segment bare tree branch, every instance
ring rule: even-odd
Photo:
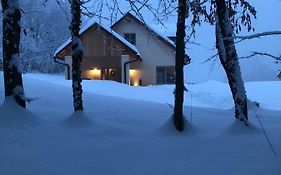
[[[265,32],[257,33],[252,35],[244,36],[236,36],[235,39],[239,39],[235,42],[237,43],[241,42],[241,41],[253,39],[258,39],[262,37],[276,35],[281,35],[281,31],[268,31],[270,32]]]
[[[251,58],[258,55],[261,56],[265,56],[275,59],[276,63],[281,63],[281,55],[277,56],[267,53],[263,52],[251,52],[253,53],[247,56],[241,57],[238,58],[242,59],[246,59]]]

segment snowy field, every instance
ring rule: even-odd
[[[226,84],[214,81],[199,84],[187,85],[188,91],[185,96],[187,98],[185,103],[186,129],[183,133],[178,133],[173,127],[170,120],[173,111],[168,104],[173,104],[173,86],[169,85],[162,86],[132,87],[110,81],[83,81],[85,112],[72,114],[72,97],[71,82],[64,80],[62,75],[28,74],[24,76],[24,83],[27,96],[37,99],[28,105],[28,111],[15,105],[12,99],[4,101],[3,92],[3,76],[1,71],[0,78],[0,109],[0,175],[151,175],[214,175],[279,175],[281,171],[281,141],[280,137],[281,129],[281,81],[245,83],[249,100],[260,103],[260,109],[250,104],[250,127],[245,126],[233,118],[231,95]],[[258,119],[264,128],[272,147],[269,145]]]

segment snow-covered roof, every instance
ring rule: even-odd
[[[94,25],[98,25],[100,27],[105,30],[128,47],[133,51],[136,52],[134,53],[140,57],[141,57],[141,55],[137,48],[129,42],[124,38],[117,33],[112,29],[103,25],[98,22],[93,18],[89,18],[84,24],[83,23],[79,33],[81,35],[88,29],[92,26]],[[58,55],[57,54],[71,43],[71,38],[70,38],[64,43],[55,51],[54,56]]]

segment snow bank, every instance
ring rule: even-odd
[[[92,127],[90,126],[94,127],[94,123],[85,113],[80,111],[81,112],[76,112],[71,115],[61,122],[63,125],[71,127]]]
[[[15,127],[13,126],[20,127],[26,127],[30,126],[35,125],[41,122],[41,118],[40,120],[38,117],[28,110],[27,110],[16,104],[16,103],[13,97],[8,97],[0,107],[0,127]]]
[[[6,100],[0,108],[0,175],[35,175],[39,174],[50,175],[78,175],[90,175],[94,174],[103,175],[163,175],[184,174],[197,175],[201,174],[232,175],[264,174],[279,175],[281,170],[280,162],[281,142],[280,138],[281,126],[280,111],[269,111],[261,108],[257,112],[273,146],[278,154],[274,156],[263,134],[254,127],[246,127],[240,123],[234,122],[233,111],[223,109],[191,107],[185,106],[184,114],[190,122],[186,122],[186,129],[185,133],[179,133],[173,128],[171,116],[173,111],[165,102],[167,95],[172,92],[174,86],[131,87],[113,82],[89,81],[85,85],[84,96],[85,112],[72,113],[72,103],[71,82],[64,80],[62,76],[39,75],[29,74],[24,76],[25,91],[28,95],[38,97],[35,101],[28,105],[28,110],[21,109],[12,101]],[[210,106],[214,103],[218,106],[227,87],[224,83],[210,82],[205,84],[190,85],[189,90],[194,92],[193,103],[200,106],[199,101]],[[250,117],[251,122],[259,128],[258,122],[252,111]],[[33,124],[37,116],[46,120],[41,124]],[[4,90],[0,82],[0,91]],[[17,124],[21,124],[20,127],[13,127]],[[267,85],[271,88],[271,82]],[[200,91],[204,92],[200,97]],[[272,94],[269,98],[275,98]],[[155,101],[149,101],[150,97]],[[260,86],[253,86],[254,89]],[[22,128],[22,123],[26,124]]]
[[[160,135],[173,136],[177,137],[178,136],[182,137],[183,136],[190,136],[195,134],[200,133],[200,129],[194,125],[184,118],[184,126],[185,128],[183,132],[178,132],[180,131],[175,130],[175,128],[172,116],[166,121],[166,122],[161,125],[159,132]]]
[[[250,122],[247,123],[247,125],[243,122],[237,119],[236,119],[225,129],[224,134],[227,135],[240,135],[257,134],[261,134],[262,130],[254,124]],[[253,120],[252,118],[249,120]]]
[[[174,85],[160,85],[141,87],[134,87],[112,81],[92,80],[83,81],[83,89],[85,92],[128,99],[140,100],[164,104],[174,104],[174,99],[173,93],[174,89]],[[234,107],[230,90],[228,84],[213,80],[204,83],[190,84],[185,84],[189,92],[185,92],[185,96],[184,105],[187,106],[222,109],[231,109]],[[258,82],[246,82],[245,84],[247,96],[251,102],[258,102],[261,108],[276,110],[281,110],[281,93],[278,92],[281,88],[281,81],[262,81]],[[64,76],[60,75],[36,74],[26,74],[25,77],[32,80],[38,80],[66,87],[71,87],[71,81],[64,80]]]

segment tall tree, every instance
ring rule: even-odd
[[[241,31],[242,27],[243,26],[247,27],[248,31],[254,30],[252,27],[251,19],[252,15],[256,19],[256,11],[254,7],[249,4],[246,0],[227,0],[229,1],[221,0],[191,0],[193,1],[188,1],[189,3],[191,13],[193,18],[191,24],[193,27],[193,32],[195,32],[194,27],[196,25],[200,25],[202,21],[200,17],[203,16],[205,21],[212,25],[216,24],[216,46],[218,50],[219,58],[222,64],[227,76],[230,89],[232,94],[235,107],[235,117],[243,121],[248,121],[247,102],[247,98],[243,80],[242,79],[240,68],[234,41],[234,35]],[[210,10],[208,12],[208,6]]]
[[[81,1],[79,0],[72,0],[71,3],[71,10],[72,18],[71,25],[72,45],[72,79],[73,97],[73,101],[74,111],[83,111],[83,107],[82,92],[83,92],[81,82],[82,82],[81,75],[81,68],[80,68],[82,60],[83,52],[83,48],[79,33],[80,29],[81,21]]]
[[[3,38],[2,42],[3,46],[3,57],[4,57],[3,61],[4,79],[5,93],[5,97],[13,96],[17,104],[25,108],[26,106],[24,96],[23,83],[21,71],[21,66],[19,54],[20,36],[21,30],[20,23],[21,17],[21,13],[20,6],[18,0],[1,0],[3,15]]]
[[[226,72],[228,80],[229,86],[231,90],[235,106],[235,117],[242,121],[247,121],[248,119],[247,98],[243,80],[241,74],[240,67],[234,42],[233,32],[233,28],[231,24],[225,0],[216,0],[217,15],[216,22],[216,37],[217,47],[219,55],[220,60]]]
[[[178,3],[178,18],[177,22],[176,43],[176,50],[175,69],[176,73],[175,92],[174,112],[173,117],[175,126],[177,130],[182,131],[184,130],[184,121],[183,112],[184,92],[184,88],[185,90],[184,83],[184,75],[183,70],[184,66],[185,50],[185,23],[186,11],[187,5],[186,0],[179,0]]]

